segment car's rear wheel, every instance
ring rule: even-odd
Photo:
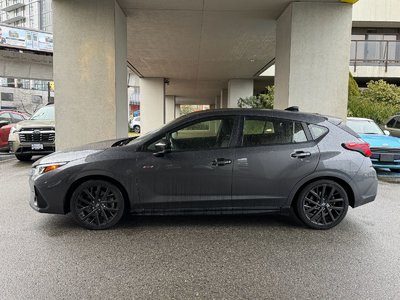
[[[298,216],[304,224],[313,229],[328,229],[337,225],[342,221],[346,214],[349,207],[348,196],[344,188],[339,184],[331,180],[319,180],[309,184],[303,188],[298,197],[296,205],[296,211]]]
[[[26,154],[15,154],[16,158],[21,161],[30,161],[32,157],[32,155]]]
[[[136,125],[135,125],[133,129],[135,133],[140,133],[140,126]]]
[[[113,226],[119,222],[123,216],[125,207],[123,195],[117,186],[107,181],[101,180],[88,180],[77,187],[72,195],[70,203],[70,209],[73,217],[78,224],[86,228],[96,230],[107,229]]]

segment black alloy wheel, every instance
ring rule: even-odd
[[[328,229],[333,227],[340,223],[346,215],[349,205],[347,193],[341,185],[331,180],[318,180],[307,185],[302,191],[299,196],[296,207],[297,213],[299,217],[305,225],[314,229]]]
[[[134,132],[136,133],[140,133],[140,126],[136,125],[135,125],[133,129]]]
[[[78,224],[86,228],[95,230],[106,229],[110,228],[120,221],[123,216],[125,207],[123,195],[118,187],[111,183],[103,180],[89,180],[77,187],[72,196],[70,204],[70,209],[73,217]]]

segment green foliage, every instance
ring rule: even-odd
[[[257,96],[253,96],[245,98],[240,98],[238,101],[238,107],[243,108],[260,108],[271,109],[273,108],[274,96],[274,86],[267,86],[266,89],[267,89],[267,93],[265,94],[261,94]]]
[[[368,118],[374,120],[378,124],[384,124],[390,116],[395,114],[400,111],[400,106],[389,103],[374,101],[369,99],[365,99],[361,97],[353,97],[349,98],[348,107],[348,116],[353,117],[359,117]]]
[[[367,83],[367,89],[362,92],[363,99],[366,99],[377,102],[381,102],[395,104],[400,104],[400,88],[394,84],[389,84],[383,80],[379,80],[377,81],[371,81]]]
[[[359,87],[357,83],[354,79],[351,73],[349,73],[349,77],[348,92],[348,96],[349,98],[354,97],[359,97],[361,94]]]
[[[384,124],[389,117],[400,111],[400,88],[395,85],[386,83],[384,80],[370,81],[367,85],[367,89],[361,92],[356,90],[358,88],[357,84],[350,74],[349,79],[348,117],[360,117],[372,119],[379,124]]]

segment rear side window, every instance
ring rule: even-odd
[[[247,147],[268,145],[285,144],[306,142],[307,139],[301,123],[287,120],[281,120],[258,117],[247,117],[244,121],[242,146]]]
[[[313,124],[309,124],[311,125],[308,125],[310,131],[313,139],[315,140],[326,134],[328,131],[329,130],[325,127]]]
[[[395,126],[396,120],[397,119],[393,118],[387,123],[387,127],[392,128],[396,127]]]

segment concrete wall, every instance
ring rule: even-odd
[[[54,38],[54,78],[56,89],[56,146],[58,150],[93,142],[127,136],[127,101],[126,38],[126,18],[115,0],[88,0],[84,1],[72,0],[53,0]]]
[[[254,84],[254,83],[252,79],[232,79],[228,81],[227,103],[227,107],[232,108],[237,108],[238,106],[238,100],[241,98],[246,98],[252,96],[253,96]]]
[[[354,5],[353,10],[353,22],[357,25],[364,25],[373,24],[379,27],[379,26],[390,25],[400,25],[400,0],[360,0]]]
[[[278,19],[277,28],[275,96],[275,108],[283,109],[289,106],[298,105],[301,111],[333,115],[345,118],[347,111],[347,98],[351,32],[351,22],[352,6],[348,4],[335,3],[293,2]]]
[[[176,117],[175,118],[176,110],[175,112],[176,106],[175,96],[166,96],[165,99],[165,107],[166,123],[167,123],[175,119]]]
[[[40,55],[29,53],[23,53],[12,51],[0,50],[0,77],[17,78],[27,79],[48,80],[53,80],[53,57],[46,55]]]

